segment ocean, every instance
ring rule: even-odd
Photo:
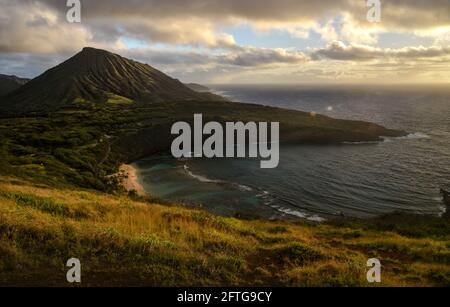
[[[136,162],[140,180],[146,191],[157,197],[201,208],[219,215],[294,220],[299,218],[320,221],[342,216],[368,218],[396,211],[440,216],[446,211],[439,194],[440,188],[450,188],[450,88],[436,85],[420,86],[316,85],[259,85],[215,85],[210,87],[217,93],[234,101],[260,104],[317,113],[337,118],[370,121],[391,128],[405,130],[410,135],[400,138],[386,138],[382,142],[333,145],[281,145],[280,150],[280,163],[277,169],[260,169],[259,161],[252,159],[191,159],[177,160],[169,156],[152,156]]]

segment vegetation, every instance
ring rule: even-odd
[[[110,192],[120,189],[112,176],[122,162],[132,161],[154,153],[168,151],[173,138],[169,131],[173,123],[180,120],[191,121],[194,113],[202,113],[206,121],[280,121],[282,140],[292,142],[317,142],[324,143],[348,141],[378,141],[380,136],[403,136],[405,132],[387,129],[378,125],[364,122],[339,120],[303,112],[230,102],[209,93],[198,93],[150,66],[130,60],[103,50],[85,48],[80,53],[25,84],[18,89],[0,99],[0,153],[0,172],[4,175],[12,175],[56,186],[70,185]]]
[[[211,101],[224,100],[220,97],[209,93],[198,93],[185,86],[179,81],[174,79],[146,64],[127,59],[107,51],[91,48],[84,48],[82,51],[59,65],[47,71],[40,76],[28,82],[16,91],[10,93],[0,102],[0,113],[12,115],[29,115],[33,113],[37,115],[44,115],[72,106],[74,101],[81,99],[101,104],[119,100],[128,102],[133,101],[148,103],[167,101]],[[0,77],[0,85],[3,83]]]
[[[168,102],[145,105],[135,103],[123,97],[110,95],[109,103],[97,104],[78,97],[72,107],[40,117],[0,118],[0,136],[2,140],[0,147],[0,168],[1,174],[37,179],[44,183],[58,185],[65,184],[111,192],[119,188],[110,175],[116,173],[121,163],[138,159],[154,153],[168,151],[173,137],[170,133],[170,126],[177,120],[192,121],[194,113],[203,113],[205,121],[281,121],[281,138],[287,142],[330,142],[368,140],[377,140],[379,135],[397,135],[403,132],[388,130],[375,124],[353,121],[337,120],[322,116],[312,116],[306,113],[267,107],[226,102]]]
[[[378,140],[380,136],[402,136],[406,132],[391,130],[371,123],[331,119],[324,116],[289,110],[228,102],[209,94],[197,93],[149,66],[125,59],[105,51],[86,48],[79,54],[2,98],[0,105],[0,265],[0,285],[67,285],[65,261],[74,256],[82,261],[83,286],[117,285],[192,286],[238,285],[259,286],[368,286],[366,279],[366,260],[377,256],[383,263],[383,286],[450,285],[450,220],[427,217],[393,215],[369,221],[341,220],[323,224],[306,222],[292,223],[218,217],[199,210],[183,208],[153,199],[141,198],[132,193],[126,195],[114,175],[121,163],[168,150],[171,142],[170,127],[176,121],[192,121],[193,113],[202,113],[205,121],[280,121],[282,142],[305,142],[328,143]]]
[[[215,216],[202,211],[172,206],[163,206],[144,199],[137,200],[126,196],[115,196],[87,190],[57,189],[10,178],[0,177],[0,285],[26,285],[67,286],[65,261],[74,256],[82,261],[82,286],[140,286],[212,286],[216,285],[277,286],[373,286],[366,281],[367,259],[377,256],[382,262],[382,286],[450,286],[450,221],[443,219],[413,216],[407,218],[394,215],[370,221],[343,220],[329,224],[275,222],[256,220],[249,221]]]
[[[108,179],[107,174],[115,173],[118,161],[113,154],[101,163],[100,159],[106,155],[109,146],[100,126],[94,123],[83,125],[83,112],[77,115],[43,118],[8,119],[0,121],[0,137],[2,141],[0,148],[0,173],[4,175],[8,174],[56,186],[73,185],[92,188],[105,191],[113,191],[117,186],[113,179]]]

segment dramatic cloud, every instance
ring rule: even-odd
[[[213,55],[205,53],[193,52],[183,52],[166,50],[152,49],[142,49],[132,50],[121,52],[126,56],[154,65],[200,65],[204,66],[213,64],[222,65],[246,67],[252,67],[291,64],[298,64],[306,62],[308,59],[302,52],[290,51],[279,48],[275,49],[257,48],[240,48],[235,51],[222,54]]]
[[[312,52],[311,57],[314,60],[319,60],[326,59],[346,61],[364,61],[378,59],[387,59],[391,58],[402,59],[412,59],[435,58],[450,56],[450,47],[441,47],[437,46],[425,47],[408,47],[396,49],[387,48],[383,49],[369,46],[359,45],[346,45],[342,42],[336,41],[330,44],[325,48],[321,49],[317,49]]]
[[[341,14],[350,14],[356,20],[365,23],[367,10],[366,1],[352,0],[323,0],[319,1],[301,0],[229,0],[225,1],[221,0],[135,0],[131,1],[113,0],[98,0],[94,1],[84,1],[84,14],[89,18],[95,17],[116,18],[121,18],[125,16],[134,16],[140,18],[156,19],[172,17],[182,19],[192,16],[212,21],[232,21],[238,19],[254,22],[286,22],[293,23],[305,21],[313,21]],[[450,10],[448,0],[383,0],[382,4],[383,12],[383,20],[387,25],[405,28],[432,28],[449,24],[450,18]],[[39,0],[59,10],[65,10],[63,1],[55,0]]]
[[[8,0],[0,0],[0,52],[23,52],[52,53],[72,51],[74,47],[78,47],[86,44],[91,41],[89,31],[81,26],[72,26],[65,22],[61,22],[59,14],[41,3],[37,2],[26,5]]]
[[[56,0],[0,0],[2,9],[0,17],[2,51],[31,51],[48,52],[54,50],[66,50],[87,42],[99,44],[116,43],[123,36],[139,39],[151,43],[164,43],[190,45],[200,45],[212,48],[232,48],[236,45],[233,36],[223,31],[223,27],[246,24],[258,30],[282,29],[296,37],[308,37],[310,31],[317,33],[327,40],[343,39],[365,43],[375,43],[377,33],[389,31],[414,31],[423,35],[433,35],[444,29],[450,30],[450,6],[447,0],[431,0],[427,1],[409,0],[382,1],[382,22],[378,24],[369,23],[366,18],[368,8],[363,0],[325,0],[321,1],[293,0],[226,0],[134,0],[130,1],[110,0],[82,1],[82,24],[78,26],[65,22],[66,1]],[[330,21],[341,22],[340,29],[336,29]],[[35,43],[44,37],[47,44]]]
[[[275,64],[297,64],[305,62],[307,59],[305,55],[301,52],[289,51],[280,48],[278,49],[267,49],[249,48],[245,48],[240,51],[235,53],[232,53],[222,57],[218,57],[220,58],[222,63],[227,64],[241,66],[259,66]]]
[[[356,66],[365,65],[364,71],[376,77],[377,68],[380,80],[387,74],[382,68],[368,65],[387,64],[393,69],[417,68],[421,67],[438,72],[449,80],[447,63],[449,57],[450,39],[450,6],[448,0],[382,0],[382,19],[380,23],[370,23],[366,18],[368,10],[365,0],[276,0],[82,0],[82,22],[71,24],[66,21],[66,0],[0,0],[0,63],[3,67],[1,73],[15,73],[25,76],[35,75],[52,66],[55,61],[66,58],[87,46],[107,49],[137,60],[145,62],[176,76],[191,80],[217,80],[226,82],[245,78],[267,82],[283,79],[283,74],[293,80],[316,80],[322,78],[359,78]],[[325,66],[332,60],[334,66],[337,60],[347,64],[332,71]]]

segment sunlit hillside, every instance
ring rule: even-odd
[[[123,195],[111,195],[87,190],[57,189],[1,176],[0,190],[0,285],[58,285],[67,286],[65,261],[74,256],[82,260],[82,286],[127,285],[194,285],[213,286],[218,285],[279,286],[371,286],[366,279],[366,261],[373,256],[382,260],[382,285],[409,286],[450,285],[450,221],[436,218],[394,215],[367,221],[344,220],[326,224],[274,222],[257,220],[240,220],[215,216],[201,211],[182,208],[174,205],[159,205],[150,200],[133,198]]]

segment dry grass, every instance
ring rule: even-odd
[[[278,286],[370,286],[366,280],[366,260],[377,256],[383,263],[383,286],[450,286],[450,236],[411,237],[392,232],[364,228],[357,224],[341,225],[240,220],[215,216],[201,211],[136,201],[124,196],[117,196],[90,191],[61,190],[0,177],[0,285],[65,285],[65,261],[74,256],[82,261],[82,286],[122,285],[127,286],[145,285],[156,286],[215,286],[219,285]]]

